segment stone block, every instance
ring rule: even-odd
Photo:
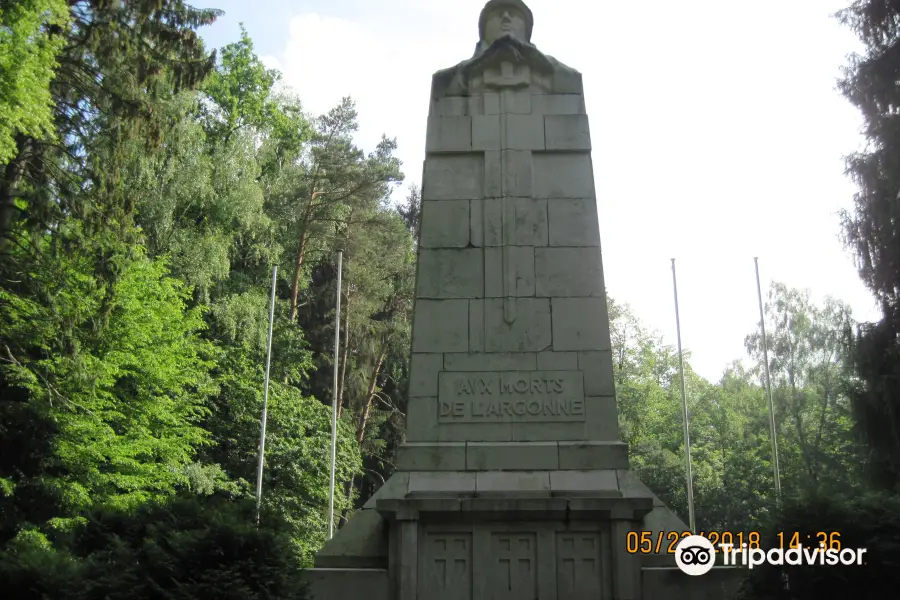
[[[462,442],[444,442],[438,443],[432,442],[418,443],[408,442],[401,445],[397,450],[396,460],[395,464],[397,471],[466,471],[465,463],[466,457],[466,444]]]
[[[438,397],[418,397],[408,399],[406,419],[406,441],[411,442],[433,442],[438,441]]]
[[[534,94],[531,99],[532,113],[548,115],[576,115],[585,114],[585,109],[584,96],[577,94]]]
[[[487,91],[481,96],[483,99],[483,114],[488,115],[497,115],[501,114],[501,96],[499,92],[495,91]]]
[[[438,372],[442,370],[443,366],[443,354],[431,354],[413,353],[411,357],[410,371],[409,394],[410,397],[437,397],[437,390]]]
[[[484,105],[484,98],[479,95],[468,96],[468,115],[478,115],[485,114]]]
[[[390,476],[384,484],[375,491],[375,492],[364,505],[364,509],[375,509],[377,500],[382,499],[401,499],[405,497],[408,489],[409,474],[397,472]]]
[[[481,199],[484,188],[484,176],[485,162],[481,153],[432,155],[426,158],[424,167],[422,195],[423,204],[429,200],[458,200]]]
[[[487,247],[498,247],[503,245],[503,210],[504,200],[499,198],[491,198],[483,200],[483,245]]]
[[[501,90],[502,98],[502,104],[501,109],[504,113],[509,114],[526,115],[532,113],[531,101],[532,95],[528,89],[518,88],[508,89]]]
[[[506,119],[506,142],[502,149],[513,150],[528,150],[533,151],[545,149],[544,117],[540,115],[522,114],[507,114]]]
[[[470,237],[470,200],[445,200],[424,202],[422,208],[420,235],[420,248],[464,248],[469,245]]]
[[[472,116],[432,116],[428,118],[426,141],[426,153],[454,152],[472,152]]]
[[[504,299],[488,299],[484,301],[485,337],[485,351],[490,352],[533,352],[546,350],[551,347],[552,339],[550,299],[518,298],[512,300],[516,319],[511,323],[507,323],[504,317]]]
[[[549,239],[550,246],[569,247],[600,247],[599,227],[597,213],[596,201],[590,197],[583,199],[557,199],[548,201]]]
[[[481,353],[477,354],[466,353],[462,354],[444,354],[444,370],[449,371],[473,372],[506,371],[530,371],[535,370],[537,365],[535,353]],[[434,389],[437,390],[437,375],[435,371]]]
[[[612,470],[628,469],[628,453],[627,445],[622,442],[597,442],[575,441],[559,441],[559,468],[563,470]]]
[[[624,497],[629,497],[656,498],[655,494],[641,481],[635,473],[629,470],[616,470],[619,489],[622,491]],[[658,501],[658,506],[665,506],[657,499],[654,504]]]
[[[553,351],[559,351],[609,350],[610,346],[609,324],[605,297],[591,297],[589,298],[552,298],[552,325]]]
[[[485,232],[484,209],[485,200],[470,200],[470,228],[469,243],[475,247],[482,247],[486,244],[484,242]]]
[[[538,423],[518,422],[513,423],[512,440],[516,442],[551,442],[563,440],[567,441],[586,440],[585,427],[586,423],[582,422],[542,422]]]
[[[531,471],[513,472],[478,472],[476,480],[476,492],[481,493],[514,492],[550,492],[550,472],[542,471],[533,466]]]
[[[469,329],[469,352],[484,352],[485,348],[484,304],[484,300],[480,299],[474,299],[469,301],[469,321],[468,325]]]
[[[344,600],[355,597],[362,590],[366,590],[366,600],[391,600],[390,590],[391,590],[390,580],[387,569],[375,569],[367,568],[355,569],[316,568],[302,570],[300,576],[307,587],[310,600]]]
[[[618,491],[618,482],[615,470],[591,470],[585,471],[570,470],[550,472],[550,484],[552,492],[561,492]]]
[[[503,174],[504,182],[501,194],[506,197],[531,197],[533,193],[533,169],[532,152],[516,150],[502,150],[503,160]]]
[[[496,442],[490,443],[471,442],[467,444],[467,470],[492,471],[498,470],[525,471],[539,469],[558,469],[558,455],[557,442],[551,440],[545,442],[533,442],[523,443],[513,442],[505,444]]]
[[[472,125],[472,148],[477,151],[486,151],[490,150],[497,151],[501,150],[501,117],[497,114],[490,114],[488,115],[474,115]]]
[[[493,298],[512,296],[519,297],[530,297],[535,295],[535,248],[528,246],[506,246],[502,247],[484,248],[484,297]],[[508,276],[510,280],[510,289],[505,289],[504,280]]]
[[[421,248],[419,252],[417,278],[417,298],[449,299],[454,298],[475,298],[484,296],[484,263],[483,250],[479,248],[439,249],[431,249]],[[533,274],[531,280],[533,290]]]
[[[354,513],[352,518],[316,553],[314,566],[324,568],[382,568],[388,565],[388,524],[376,510],[365,509]]]
[[[414,353],[468,352],[469,348],[468,334],[469,306],[469,300],[436,300],[420,299],[415,301],[412,349]]]
[[[579,297],[602,296],[604,292],[603,277],[599,247],[573,248],[551,247],[551,248],[535,248],[534,264],[536,285],[535,292],[538,297]]]
[[[588,119],[587,115],[549,115],[544,117],[545,123],[546,149],[557,151],[591,151],[591,142]]]
[[[524,198],[508,198],[507,202],[512,204],[514,212],[514,227],[510,242],[515,245],[528,246],[548,246],[548,222],[547,201],[542,199]]]
[[[577,370],[580,368],[578,362],[578,354],[573,352],[563,352],[545,351],[537,354],[537,368],[540,370]]]
[[[743,567],[717,566],[701,577],[693,577],[684,573],[676,565],[668,568],[646,568],[641,571],[641,593],[643,599],[652,600],[663,597],[667,600],[716,600],[735,597],[747,575],[747,570]]]
[[[583,82],[581,73],[569,70],[557,70],[552,77],[551,90],[556,94],[572,94],[583,95]]]
[[[454,471],[444,471],[440,472],[415,472],[409,473],[408,491],[410,495],[415,494],[426,494],[430,492],[435,492],[439,493],[446,492],[472,493],[476,492],[476,476],[474,472]]]
[[[578,353],[578,368],[584,372],[584,378],[585,394],[589,396],[615,396],[615,389],[614,374],[611,351],[590,351]]]
[[[592,166],[590,154],[585,152],[535,152],[533,156],[534,184],[534,197],[550,199],[571,198],[595,198]]]
[[[590,396],[585,399],[587,418],[585,426],[586,439],[598,441],[619,441],[618,413],[615,396]]]
[[[509,422],[483,423],[473,423],[469,422],[459,423],[445,423],[439,423],[438,438],[441,442],[512,442],[513,428],[513,423]]]
[[[502,174],[503,170],[503,153],[498,150],[484,151],[483,168],[483,177],[484,181],[483,190],[483,194],[484,198],[499,198],[504,195]]]
[[[467,97],[458,96],[454,97],[447,97],[437,98],[432,100],[432,107],[431,116],[456,117],[464,116],[469,114],[469,103]]]

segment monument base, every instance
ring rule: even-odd
[[[686,577],[675,566],[667,541],[669,532],[680,534],[688,529],[629,469],[574,470],[436,471],[396,472],[322,549],[308,575],[314,600],[333,600],[356,597],[345,592],[357,584],[367,600],[397,600],[527,598],[545,599],[606,598],[637,600],[665,598],[719,598],[739,582],[740,570],[725,570],[703,578]],[[628,551],[629,531],[638,540],[648,531],[654,541],[661,532],[663,544],[647,553]]]

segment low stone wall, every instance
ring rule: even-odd
[[[676,567],[652,567],[642,569],[642,596],[644,600],[729,600],[733,598],[747,570],[739,567],[715,567],[707,574],[700,576],[688,576]]]
[[[339,569],[317,568],[304,571],[304,580],[308,583],[311,600],[353,600],[357,599],[372,600],[389,600],[389,581],[387,569]]]

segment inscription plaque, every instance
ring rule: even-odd
[[[528,371],[524,372],[439,372],[438,422],[443,423],[528,422],[584,422],[586,417],[582,371]]]

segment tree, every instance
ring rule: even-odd
[[[883,314],[881,321],[861,331],[854,357],[861,381],[853,396],[855,412],[860,432],[868,442],[871,453],[871,473],[880,486],[893,487],[900,478],[900,327],[900,231],[896,224],[900,201],[900,129],[898,125],[900,89],[896,84],[900,70],[900,5],[883,0],[856,0],[850,7],[839,13],[840,21],[858,35],[864,46],[864,53],[852,55],[840,85],[842,93],[863,115],[867,149],[847,157],[847,172],[860,189],[854,196],[854,208],[842,214],[844,241],[855,254],[861,278],[880,304]]]

